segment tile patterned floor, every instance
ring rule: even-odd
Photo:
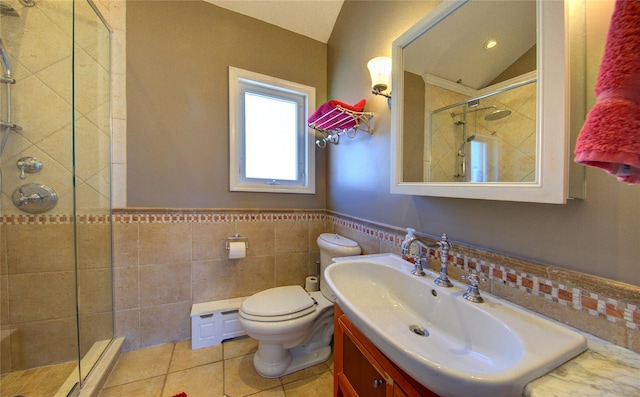
[[[189,397],[241,397],[245,396],[266,397],[328,397],[332,395],[333,379],[333,364],[332,360],[298,372],[275,379],[262,378],[256,372],[253,366],[253,354],[257,348],[257,342],[249,337],[226,341],[221,345],[191,351],[191,340],[156,346],[123,353],[102,390],[100,397],[126,396],[171,397],[183,392]]]
[[[61,386],[73,371],[77,371],[77,361],[72,362],[42,367],[21,371],[17,371],[2,375],[0,379],[0,397],[22,396],[29,397],[33,396],[42,397],[53,397]]]

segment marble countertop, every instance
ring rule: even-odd
[[[529,383],[524,389],[523,396],[528,397],[583,397],[640,396],[640,354],[631,351],[605,341],[589,334],[584,333],[588,341],[588,350],[575,358],[541,377]]]

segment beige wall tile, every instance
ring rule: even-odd
[[[317,243],[317,239],[321,234],[326,232],[325,221],[309,221],[309,247],[308,249],[310,253],[319,253],[319,248]]]
[[[277,286],[290,285],[299,285],[304,286],[306,276],[308,275],[309,253],[292,253],[290,254],[281,254],[276,256],[276,265],[275,272],[276,284]]]
[[[85,355],[97,341],[112,340],[114,325],[113,314],[111,311],[102,313],[79,315],[80,339],[80,354],[82,358]],[[82,368],[85,373],[88,368]]]
[[[140,348],[140,314],[139,309],[135,309],[131,310],[117,310],[114,315],[115,323],[115,337],[124,337],[123,351],[131,351]]]
[[[258,256],[275,255],[275,224],[272,222],[238,222],[237,226],[237,230],[240,236],[247,237],[249,246],[247,252],[247,256]]]
[[[138,247],[139,243],[138,232],[138,224],[134,224],[114,223],[113,228],[113,263],[114,267],[138,265]]]
[[[7,252],[6,237],[6,226],[3,222],[0,226],[0,275],[4,275],[8,274],[7,262],[7,258],[6,256]]]
[[[184,302],[182,303],[171,304],[149,307],[140,309],[140,343],[142,347],[151,346],[167,342],[184,340],[190,338],[190,316],[191,302]]]
[[[9,381],[5,374],[11,373],[11,329],[0,329],[0,374],[2,374],[2,386],[8,385]]]
[[[139,266],[140,290],[140,306],[145,307],[171,303],[183,302],[191,300],[191,262],[171,264],[143,265]]]
[[[154,224],[139,224],[139,231],[140,264],[160,264],[186,262],[191,260],[192,241],[191,234],[191,225],[184,223],[156,223]]]
[[[201,260],[222,259],[228,257],[228,252],[225,248],[225,241],[227,237],[233,236],[236,232],[236,227],[235,223],[192,223],[193,243],[193,260]]]
[[[115,310],[122,310],[135,308],[139,308],[139,285],[138,266],[132,266],[130,267],[118,267],[114,268],[114,304]]]
[[[81,314],[93,314],[98,313],[111,312],[113,308],[112,291],[112,272],[110,268],[104,269],[80,269],[77,271],[78,311]]]
[[[309,254],[309,260],[308,264],[307,275],[311,275],[318,276],[320,275],[320,255],[319,250],[318,252],[314,252]]]
[[[629,334],[629,349],[637,353],[640,353],[640,331],[638,330],[626,330]]]
[[[71,270],[75,268],[73,225],[69,224],[56,224],[32,225],[6,225],[7,235],[7,259],[10,274],[28,273]]]
[[[76,224],[76,233],[78,264],[79,268],[111,268],[111,224]]]
[[[300,252],[308,252],[309,246],[309,229],[308,222],[296,221],[278,221],[276,224],[276,254]]]
[[[57,318],[64,318],[74,316],[76,312],[75,279],[75,273],[71,272],[61,272],[26,274],[9,275],[9,282],[9,317],[11,323],[19,323]]]
[[[11,346],[11,371],[20,370],[48,365],[52,363],[71,361],[77,359],[77,343],[76,320],[75,316],[67,318],[33,322],[19,325],[13,334]]]
[[[8,294],[8,276],[3,274],[0,278],[0,324],[5,325],[9,323],[9,311],[8,313],[9,308],[8,303],[9,305]]]
[[[265,256],[263,257],[251,257],[237,260],[237,291],[240,296],[247,296],[255,293],[275,286],[275,256]]]
[[[238,260],[219,260],[196,262],[192,262],[192,293],[193,303],[197,303],[237,297],[237,276]]]

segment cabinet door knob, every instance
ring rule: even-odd
[[[381,379],[377,379],[373,381],[373,388],[376,389],[385,384],[385,381]]]

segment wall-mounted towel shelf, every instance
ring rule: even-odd
[[[358,129],[371,134],[373,133],[370,123],[370,121],[373,116],[372,112],[357,111],[346,107],[336,101],[330,101],[323,105],[310,117],[308,126],[320,133],[323,137],[316,140],[316,145],[322,148],[326,147],[327,142],[338,144],[341,135],[345,135],[350,138],[355,138]],[[355,105],[360,109],[364,108],[364,100]]]

